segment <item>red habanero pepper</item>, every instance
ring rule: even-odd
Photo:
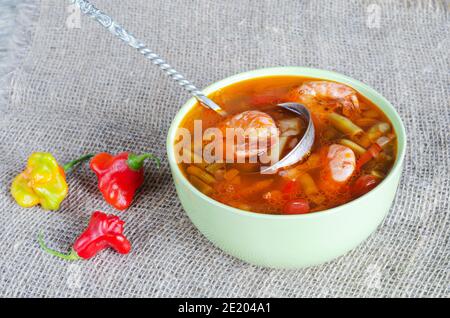
[[[102,193],[105,200],[114,207],[119,210],[125,210],[131,205],[136,191],[144,182],[144,171],[143,164],[145,159],[152,158],[156,162],[159,169],[160,162],[158,158],[150,154],[135,155],[126,151],[115,156],[105,153],[100,153],[94,156],[90,163],[90,167],[94,171],[98,178],[98,188]]]
[[[39,244],[44,251],[50,254],[66,260],[90,259],[103,249],[110,247],[120,254],[127,254],[131,249],[131,245],[127,238],[123,234],[123,228],[124,222],[118,217],[114,215],[108,215],[100,211],[95,211],[92,215],[87,229],[79,236],[73,245],[71,252],[65,254],[48,248],[44,242],[41,234],[39,237]]]

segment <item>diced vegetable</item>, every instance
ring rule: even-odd
[[[186,170],[188,174],[198,177],[199,179],[208,184],[212,184],[216,182],[216,180],[212,175],[205,171],[195,166],[191,165]]]
[[[377,170],[373,169],[371,172],[371,175],[380,179],[383,179],[385,176],[385,174]]]
[[[385,151],[382,152],[381,151],[377,158],[377,160],[379,160],[385,162],[391,162],[393,160],[392,156],[389,155],[385,153]]]
[[[320,156],[318,153],[314,153],[309,156],[309,158],[303,163],[299,164],[294,167],[280,173],[282,176],[291,180],[294,180],[298,178],[301,173],[317,168],[321,165]]]
[[[310,200],[317,204],[321,204],[325,199],[325,197],[321,194],[312,177],[307,173],[302,173],[298,179],[301,187],[303,191],[307,196]]]
[[[194,152],[187,148],[183,148],[183,151],[187,151],[189,153],[190,157],[190,162],[201,168],[205,168],[208,164],[203,160],[202,156]]]
[[[375,143],[376,144],[372,144],[367,151],[360,156],[356,163],[356,169],[358,170],[368,162],[374,158],[379,154],[382,149],[379,145]]]
[[[349,136],[351,140],[363,147],[369,147],[371,143],[371,140],[363,130],[349,119],[336,113],[332,113],[328,115],[329,122],[337,129],[343,133]]]
[[[298,188],[298,183],[294,180],[290,180],[283,186],[282,191],[282,193],[288,195],[290,195],[296,192]]]
[[[384,122],[381,122],[374,125],[367,131],[367,135],[369,139],[373,142],[377,141],[375,140],[382,136],[389,132],[391,128],[389,124]]]
[[[394,134],[390,134],[386,136],[382,136],[377,139],[376,142],[380,147],[384,147],[390,143],[391,141],[395,139],[395,135]]]
[[[364,102],[365,101],[360,101],[359,107],[360,105],[360,110],[363,111],[370,109],[371,109],[371,106]]]
[[[286,214],[304,214],[309,212],[310,210],[309,203],[307,200],[303,199],[296,199],[288,202],[286,204],[283,209],[283,213]]]
[[[224,175],[224,179],[228,181],[230,181],[239,174],[239,171],[236,169],[230,169],[232,170],[228,170]]]
[[[279,140],[278,145],[274,145],[271,149],[270,154],[271,158],[271,162],[278,162],[281,158],[281,156],[283,152],[287,142],[289,139],[289,137],[280,136],[278,139]]]
[[[209,173],[213,174],[218,170],[224,167],[225,167],[225,163],[211,163],[213,164],[210,164],[205,168]]]
[[[374,118],[370,118],[362,117],[354,120],[355,124],[361,127],[370,127],[374,125],[378,122],[378,120]]]
[[[351,136],[351,140],[355,142],[365,148],[367,148],[372,144],[371,140],[370,140],[365,132],[364,131],[361,135],[352,137]]]
[[[244,197],[252,195],[262,191],[265,190],[271,186],[274,181],[273,179],[264,179],[266,180],[259,181],[255,183],[251,186],[242,190],[240,193]]]
[[[246,162],[248,163],[241,163],[238,165],[236,165],[236,168],[238,168],[238,170],[244,173],[250,173],[259,171],[260,167],[259,163],[252,163]]]
[[[248,204],[240,202],[234,201],[228,202],[229,205],[238,209],[249,211],[251,210],[251,208]]]
[[[333,112],[328,115],[328,119],[333,126],[340,131],[351,137],[357,136],[362,134],[364,131],[360,127],[356,125],[349,119],[345,117]]]
[[[374,119],[379,117],[379,113],[376,110],[372,109],[368,109],[370,110],[363,111],[361,115],[363,116],[361,117],[368,118],[374,118]]]
[[[251,208],[248,204],[242,203],[238,203],[236,207],[242,210],[250,211],[251,209]]]
[[[225,180],[224,179],[225,169],[221,168],[221,169],[216,170],[213,174],[216,180],[219,181]]]
[[[352,195],[355,197],[359,197],[368,192],[378,185],[380,179],[372,175],[363,175],[358,178],[354,183],[351,188]]]
[[[214,191],[214,189],[210,186],[204,182],[199,178],[193,175],[190,175],[189,178],[190,182],[200,191],[206,195],[209,195],[213,193]]]
[[[278,125],[281,132],[280,137],[285,137],[299,135],[301,131],[302,124],[300,119],[296,117],[281,119],[278,121]]]
[[[331,126],[329,126],[325,128],[322,134],[322,137],[327,140],[331,140],[335,138],[337,138],[340,133],[333,127]]]
[[[320,166],[321,164],[321,159],[319,154],[318,153],[314,153],[309,156],[309,157],[306,161],[306,162],[302,164],[302,165],[308,169],[314,169]]]
[[[356,154],[361,155],[367,150],[364,148],[352,141],[347,139],[340,139],[339,142],[340,144],[348,147],[353,150]]]
[[[366,152],[362,154],[360,158],[358,159],[356,164],[356,168],[359,169],[371,160],[377,157],[383,149],[382,147],[386,146],[392,140],[394,135],[390,133],[390,135],[378,138],[376,143],[372,144]]]

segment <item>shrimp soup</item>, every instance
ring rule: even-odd
[[[324,210],[346,203],[366,193],[378,185],[392,169],[396,154],[396,140],[392,125],[384,114],[372,103],[350,87],[336,82],[293,76],[269,76],[243,81],[221,89],[210,96],[215,101],[230,115],[225,118],[199,104],[195,105],[184,119],[180,127],[193,136],[197,134],[196,127],[201,120],[201,138],[190,141],[189,146],[175,147],[178,155],[188,159],[178,165],[193,186],[212,198],[227,205],[248,211],[271,214],[301,214]],[[309,155],[296,164],[279,170],[273,174],[260,174],[260,168],[268,163],[262,161],[261,156],[277,161],[290,152],[301,139],[306,129],[306,123],[295,114],[276,105],[285,102],[296,102],[305,105],[311,113],[315,129],[315,140]],[[245,132],[240,135],[241,147],[235,136],[231,139],[235,145],[228,148],[229,139],[211,151],[212,139],[208,133],[213,128],[219,131],[229,128],[255,128],[257,132],[251,139]],[[263,143],[270,151],[265,153],[258,147]],[[229,158],[224,148],[233,150]],[[176,139],[176,145],[184,136]]]

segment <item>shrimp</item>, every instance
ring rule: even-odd
[[[356,94],[356,91],[350,87],[339,83],[327,81],[313,81],[304,83],[298,88],[295,89],[292,96],[301,103],[303,103],[313,108],[317,105],[320,99],[335,101],[337,102],[336,106],[341,107],[344,115],[349,116],[356,113],[360,113],[359,101]]]
[[[233,129],[233,133],[237,140],[236,142],[234,137],[229,141],[227,137],[226,143],[230,145],[237,157],[246,158],[256,156],[266,152],[274,144],[275,144],[279,136],[279,131],[274,119],[269,115],[260,111],[251,110],[237,114],[226,120],[220,125],[221,129],[225,136],[227,136],[226,129]]]
[[[319,187],[327,194],[333,194],[341,191],[347,184],[349,180],[356,170],[356,160],[354,152],[348,147],[337,144],[331,144],[325,152],[325,163],[323,168],[320,173],[320,183]]]

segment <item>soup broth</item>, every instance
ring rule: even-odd
[[[306,124],[293,113],[275,106],[284,102],[297,102],[306,106],[311,113],[315,129],[315,141],[309,156],[295,165],[281,169],[274,174],[263,174],[259,173],[262,162],[250,162],[248,153],[244,155],[246,162],[225,162],[218,160],[214,162],[205,160],[202,151],[211,140],[202,140],[201,147],[192,143],[192,148],[188,150],[190,158],[196,157],[197,161],[180,163],[180,168],[191,183],[202,192],[214,199],[227,205],[248,211],[271,214],[302,214],[328,209],[348,202],[375,188],[389,172],[395,160],[396,150],[396,140],[392,125],[380,109],[363,96],[349,87],[338,83],[316,79],[292,76],[270,76],[242,81],[216,91],[210,97],[231,115],[255,110],[263,112],[273,118],[279,138],[279,148],[278,159],[286,155],[300,140],[305,131]],[[224,128],[224,118],[197,103],[184,119],[181,126],[194,135],[196,119],[201,121],[203,131],[209,128]]]

